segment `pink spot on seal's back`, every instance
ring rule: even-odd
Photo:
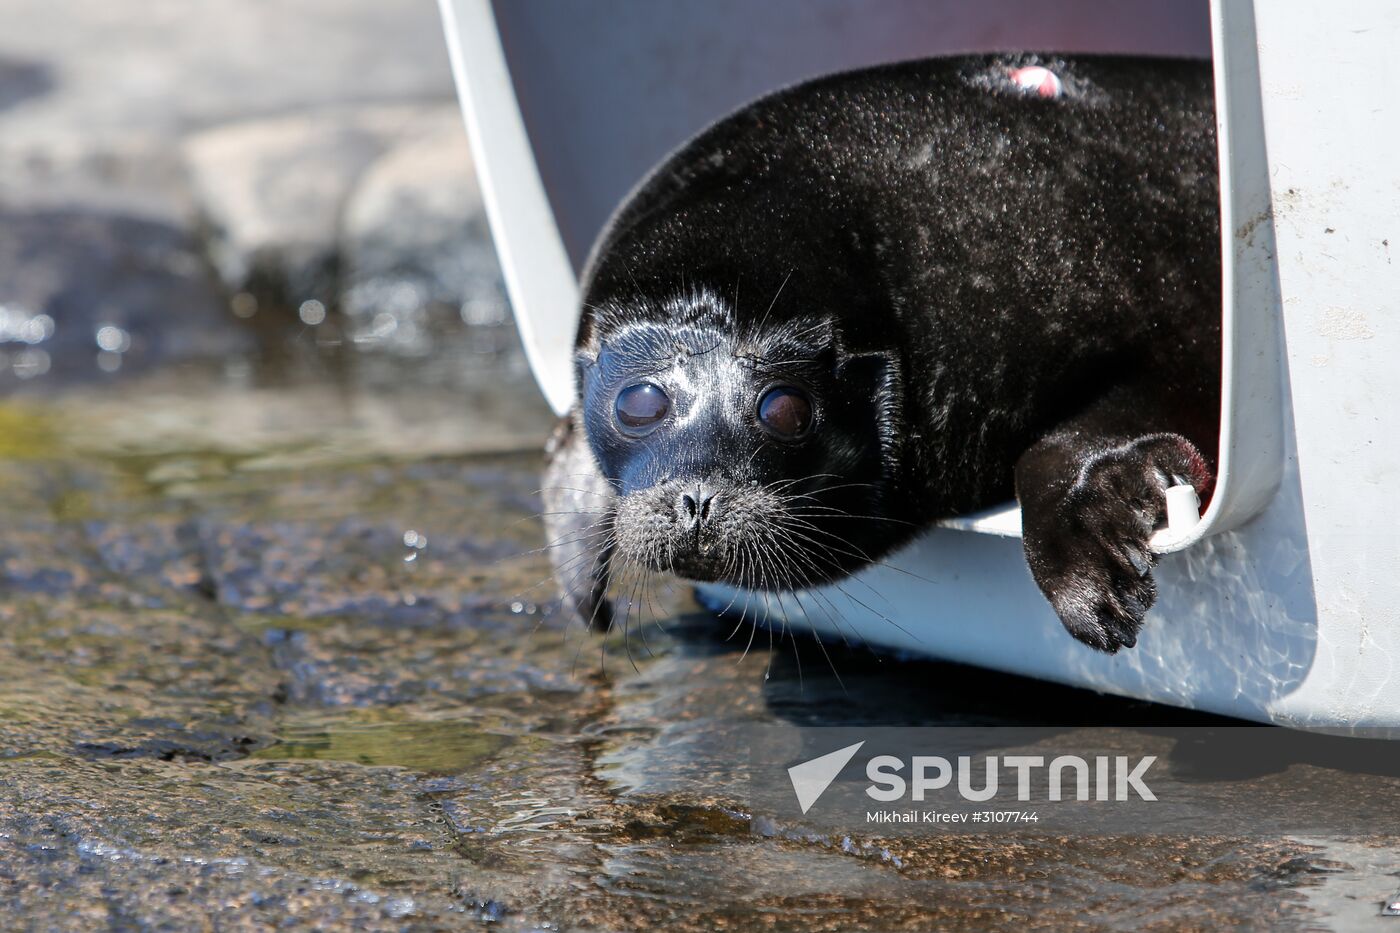
[[[1060,97],[1063,91],[1062,81],[1049,69],[1039,66],[1027,66],[1011,70],[1009,76],[1020,89],[1043,98],[1052,99]]]

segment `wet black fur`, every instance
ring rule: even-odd
[[[1208,63],[1170,60],[1004,56],[922,61],[840,75],[779,92],[719,122],[675,154],[629,198],[600,239],[583,279],[585,308],[578,336],[579,400],[571,430],[587,440],[604,498],[648,496],[662,526],[677,492],[714,479],[729,491],[817,474],[837,474],[799,484],[807,500],[870,520],[825,521],[822,528],[850,543],[845,556],[828,555],[822,573],[837,577],[893,550],[939,519],[1020,496],[1030,570],[1072,634],[1105,651],[1131,644],[1154,595],[1146,537],[1161,516],[1163,486],[1184,479],[1209,490],[1219,411],[1220,254],[1212,81]],[[616,432],[610,403],[621,386],[669,370],[696,391],[725,394],[705,419],[634,442]],[[810,386],[820,408],[818,428],[799,445],[774,443],[755,429],[751,400],[775,379]],[[700,559],[686,576],[775,589],[803,587],[821,574],[740,576]],[[1045,100],[1015,88],[1008,71],[1031,61],[1047,65],[1063,79],[1064,97]],[[644,538],[680,531],[637,526],[635,512],[610,530]],[[593,578],[606,579],[608,555],[601,555]]]

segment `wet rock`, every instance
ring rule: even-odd
[[[535,426],[547,421],[511,321],[457,106],[447,105],[331,109],[219,128],[194,137],[185,145],[212,262],[233,297],[235,313],[251,319],[265,355],[277,356],[309,343],[334,353],[339,371],[376,393],[410,383],[470,392],[480,413],[508,404]],[[403,357],[414,359],[413,370],[405,372]]]
[[[376,356],[388,372],[339,371],[340,385],[326,385],[327,373],[307,382],[254,384],[246,366],[235,359],[212,371],[190,367],[124,383],[125,388],[95,386],[24,406],[10,411],[26,423],[60,424],[80,435],[83,449],[122,450],[140,470],[139,481],[159,488],[173,500],[195,494],[221,501],[248,489],[250,496],[310,503],[314,487],[327,495],[362,494],[367,488],[341,470],[374,458],[424,459],[527,451],[511,495],[537,488],[544,441],[555,418],[530,380],[512,392],[510,379],[488,372],[467,373],[451,358],[415,360],[413,373]],[[256,478],[289,470],[298,482],[269,486]],[[6,444],[5,412],[0,411],[0,451],[17,444]],[[443,369],[441,381],[423,370]],[[383,493],[386,481],[370,483]]]
[[[30,520],[16,522],[8,528],[5,541],[0,544],[0,579],[9,593],[16,596],[66,595],[83,592],[95,595],[99,592],[102,580],[81,550],[82,536],[79,530],[55,526],[49,522]]]
[[[0,581],[4,596],[82,598],[128,608],[182,608],[207,599],[201,588],[205,574],[200,551],[179,502],[148,494],[147,488],[114,464],[97,461],[80,464],[60,459],[72,441],[53,425],[64,420],[61,411],[12,403],[0,409],[0,429],[14,448],[21,449],[32,459],[0,461],[0,515],[5,515],[6,534],[0,538]]]
[[[107,570],[139,587],[146,588],[156,598],[174,593],[194,593],[207,598],[213,595],[196,537],[197,531],[193,523],[174,520],[162,522],[116,523],[108,521],[89,521],[84,525],[87,541],[96,552]]]
[[[174,363],[243,352],[251,346],[244,333],[227,313],[204,268],[196,242],[186,231],[169,223],[128,216],[58,209],[0,212],[0,386],[0,391],[29,387],[33,391],[51,391],[54,383],[107,380],[115,373],[131,374]]]
[[[254,638],[188,609],[133,612],[130,608],[52,595],[42,601],[10,598],[0,603],[0,620],[8,633],[0,649],[0,666],[27,671],[25,677],[0,684],[0,755],[14,757],[60,754],[94,758],[153,758],[163,760],[221,761],[240,757],[271,743],[269,718],[281,679]]]
[[[10,85],[10,108],[4,112],[6,140],[53,148],[81,138],[109,141],[137,135],[169,138],[201,127],[351,100],[364,103],[452,98],[452,84],[437,10],[430,0],[388,6],[376,0],[288,0],[267,11],[238,0],[208,0],[195,7],[180,0],[149,0],[135,16],[131,10],[77,0],[11,0],[5,8],[4,61],[0,66],[0,85]]]
[[[452,107],[452,86],[437,10],[429,0],[390,9],[369,0],[293,0],[269,13],[234,0],[215,0],[197,9],[176,0],[152,0],[138,16],[77,1],[8,3],[0,69],[0,391],[37,390],[151,371],[159,365],[206,357],[232,361],[254,349],[254,341],[227,306],[225,290],[208,269],[208,254],[195,220],[207,191],[209,214],[229,225],[214,254],[230,281],[244,282],[250,269],[265,269],[277,293],[322,291],[329,303],[338,215],[352,179],[402,129],[393,116],[346,118],[344,108],[393,112]],[[230,161],[201,156],[188,172],[180,140],[231,125]],[[321,123],[280,147],[255,129],[291,113],[322,112]],[[259,159],[285,160],[287,185],[277,186],[277,172]],[[250,240],[264,219],[284,236]],[[258,339],[262,350],[273,349],[288,336],[281,332]],[[327,158],[314,137],[328,125],[323,141],[341,156]],[[325,198],[297,195],[324,187],[341,192]],[[249,203],[259,191],[266,195],[260,216]],[[312,229],[295,225],[295,211],[304,211]],[[285,243],[289,256],[271,255]]]
[[[7,917],[24,916],[44,929],[197,929],[213,923],[225,928],[436,929],[459,926],[471,902],[452,892],[471,889],[458,880],[460,865],[429,805],[418,802],[413,774],[329,762],[300,764],[261,762],[187,772],[181,764],[14,761],[0,764],[0,854],[7,879],[0,896]]]
[[[213,484],[222,495],[220,506],[198,522],[198,535],[215,597],[230,608],[302,618],[366,618],[406,628],[462,628],[485,614],[505,612],[531,598],[524,591],[544,579],[544,564],[528,522],[540,506],[529,494],[538,481],[528,467],[508,476],[452,460],[314,468],[268,459]],[[479,494],[486,489],[514,492],[519,502],[505,507],[488,507]],[[529,454],[505,458],[507,463],[530,465],[535,459]],[[502,523],[488,517],[514,515]]]
[[[492,547],[461,537],[438,536],[432,555],[420,556],[417,549],[403,545],[404,529],[347,520],[330,526],[279,523],[256,531],[220,524],[202,530],[215,596],[220,602],[248,611],[274,612],[299,617],[346,616],[381,618],[406,627],[468,621],[477,611],[495,606],[503,608],[511,597],[459,591],[453,584],[474,569],[479,573],[497,561],[519,551],[508,545]]]
[[[468,352],[518,351],[508,327],[509,313],[460,114],[457,108],[449,105],[395,142],[395,146],[366,171],[346,207],[341,242],[343,262],[341,309],[350,317],[351,337],[359,343],[420,356],[437,335],[461,330],[464,323],[472,327],[477,346],[466,346]]]
[[[499,623],[488,628],[405,629],[363,622],[305,623],[295,620],[274,620],[265,637],[276,665],[287,673],[287,701],[292,704],[334,708],[355,708],[415,705],[431,708],[459,706],[489,711],[490,722],[509,723],[509,731],[533,731],[567,717],[584,687],[569,668],[580,641],[558,631],[555,621],[532,615],[520,617],[514,627]]]
[[[293,308],[308,300],[333,301],[338,281],[338,234],[345,203],[361,174],[403,134],[411,132],[434,112],[433,108],[408,105],[359,108],[336,108],[219,127],[188,138],[184,150],[207,233],[210,256],[224,283],[233,291],[246,291]]]
[[[167,142],[129,137],[105,146],[83,136],[49,148],[11,134],[6,114],[0,112],[0,391],[23,388],[38,392],[147,372],[165,365],[240,354],[252,347],[243,328],[228,312],[193,232],[193,206],[180,159]]]
[[[178,149],[167,140],[152,137],[132,136],[102,142],[83,135],[54,146],[39,145],[11,134],[0,138],[0,204],[16,213],[57,212],[124,217],[188,230],[194,219],[191,192]],[[8,117],[0,112],[0,129],[7,130]]]
[[[270,928],[429,930],[488,924],[500,929],[851,929],[1288,928],[1378,904],[1396,863],[1392,849],[1311,852],[1303,843],[1253,839],[969,837],[879,838],[855,821],[848,833],[821,832],[775,820],[751,828],[735,748],[745,726],[1013,721],[1027,709],[1133,711],[1100,696],[1067,697],[1061,689],[942,665],[876,661],[856,647],[820,649],[805,643],[800,668],[790,638],[768,651],[766,632],[745,660],[746,635],[694,611],[685,587],[658,586],[627,615],[629,630],[603,638],[568,629],[520,596],[548,578],[535,492],[538,454],[421,457],[372,444],[359,454],[293,445],[232,453],[169,445],[204,434],[168,424],[163,446],[131,446],[135,434],[93,435],[69,416],[29,417],[15,404],[0,407],[0,562],[9,582],[0,603],[0,731],[0,911],[43,929]],[[163,409],[167,420],[206,419],[216,396]]]
[[[273,745],[275,740],[265,734],[246,734],[235,725],[233,730],[217,728],[215,724],[197,724],[192,726],[175,720],[157,717],[128,720],[118,734],[105,732],[75,741],[71,752],[78,757],[97,759],[147,758],[162,761],[222,762],[244,757],[257,749]]]
[[[138,18],[61,0],[58,4],[12,3],[0,64],[0,392],[31,392],[170,371],[164,364],[197,360],[266,385],[269,369],[354,382],[379,396],[408,384],[448,388],[496,422],[521,421],[542,434],[547,419],[513,335],[476,199],[436,8],[427,0],[394,11],[364,0],[299,0],[278,6],[275,29],[247,4],[218,0],[197,11],[173,0],[155,0]],[[354,326],[342,326],[338,304],[354,305]],[[489,446],[512,433],[489,427],[482,434]],[[388,349],[386,353],[350,359],[356,349]],[[412,184],[415,172],[434,178],[432,184]],[[398,365],[405,352],[416,365]]]
[[[0,110],[7,109],[28,99],[48,93],[53,88],[54,82],[52,70],[41,62],[6,56],[0,56]]]

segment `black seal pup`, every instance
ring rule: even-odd
[[[584,617],[607,622],[607,582],[622,564],[779,593],[838,579],[897,548],[939,519],[1019,498],[1029,570],[1072,636],[1106,652],[1132,645],[1155,596],[1149,536],[1165,515],[1164,489],[1188,481],[1203,497],[1211,487],[1218,425],[1221,303],[1215,130],[1211,68],[1203,61],[1005,56],[930,60],[841,74],[773,94],[718,122],[670,157],[625,201],[599,240],[583,277],[584,310],[577,338],[577,402],[554,441],[546,495],[566,603]]]

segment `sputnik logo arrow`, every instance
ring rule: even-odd
[[[863,745],[862,741],[788,768],[788,772],[803,815],[811,808]]]

